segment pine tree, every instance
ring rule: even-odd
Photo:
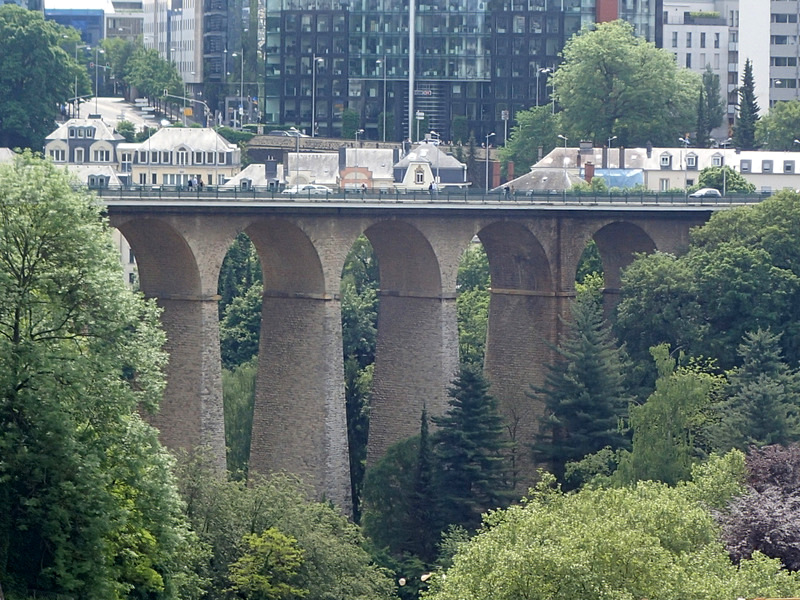
[[[626,416],[629,401],[624,375],[625,363],[624,356],[604,321],[602,305],[599,299],[599,285],[596,278],[590,276],[588,285],[580,290],[572,306],[571,317],[565,321],[566,331],[563,341],[556,349],[558,360],[549,366],[544,387],[531,387],[530,397],[544,400],[545,410],[540,422],[540,432],[533,445],[534,456],[537,461],[547,463],[557,477],[563,481],[566,463],[578,460],[607,446],[615,449],[628,446],[628,440],[620,428],[620,420]]]
[[[728,399],[721,405],[721,418],[718,441],[721,449],[726,450],[733,447],[745,450],[752,445],[787,444],[800,438],[800,429],[798,425],[798,412],[800,408],[796,399],[800,390],[800,375],[783,361],[780,345],[781,334],[773,334],[768,330],[759,330],[753,333],[746,334],[744,342],[738,347],[738,353],[742,360],[742,366],[734,370],[730,376],[727,394]]]
[[[441,527],[439,517],[439,504],[434,477],[434,459],[428,427],[427,412],[424,408],[421,418],[421,422],[417,462],[412,495],[409,503],[410,507],[410,528],[414,533],[410,546],[410,552],[428,564],[432,564],[436,556],[437,544],[440,537]]]
[[[758,114],[759,108],[755,98],[754,79],[751,60],[746,59],[742,80],[742,85],[739,89],[739,112],[737,122],[734,129],[734,145],[741,150],[756,150],[755,135],[756,123],[759,118]]]
[[[699,94],[697,114],[696,141],[697,147],[706,148],[709,146],[710,140],[710,133],[711,129],[708,118],[707,109],[707,100],[705,94],[705,90],[701,87]]]
[[[708,134],[709,138],[711,130],[722,125],[723,120],[725,113],[725,108],[721,97],[720,80],[719,75],[715,74],[709,65],[706,65],[706,69],[703,73],[702,78],[703,88],[706,106],[705,111],[707,122],[709,128]]]
[[[498,411],[496,401],[488,392],[489,385],[478,366],[463,364],[449,391],[450,398],[450,408],[444,416],[432,419],[439,428],[434,439],[434,450],[440,471],[438,486],[444,524],[460,525],[468,529],[475,529],[480,523],[481,512],[506,505],[509,486],[506,478],[508,442],[503,421]]]

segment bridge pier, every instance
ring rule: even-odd
[[[266,293],[262,304],[262,319],[252,436],[250,470],[264,474],[275,472],[288,472],[299,476],[322,496],[348,511],[351,503],[346,417],[344,396],[340,304],[331,297],[306,295],[288,297]]]

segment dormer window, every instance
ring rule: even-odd
[[[78,138],[83,138],[84,136],[84,129],[82,128],[78,128],[77,130],[77,134]]]
[[[69,130],[69,138],[75,138],[77,134],[76,132],[76,128],[72,127],[70,127]]]
[[[721,154],[717,153],[715,153],[712,157],[712,166],[716,167],[720,167],[723,166],[723,158]]]
[[[686,158],[686,165],[687,169],[696,170],[697,168],[697,155],[693,153],[689,153]]]
[[[660,165],[662,169],[671,168],[672,164],[672,155],[666,152],[660,155]]]

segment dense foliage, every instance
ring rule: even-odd
[[[693,231],[691,249],[681,257],[658,253],[637,259],[623,274],[622,297],[617,310],[617,333],[626,342],[629,353],[640,362],[649,362],[649,348],[665,342],[691,356],[715,358],[721,368],[728,369],[740,363],[737,350],[746,333],[768,328],[775,334],[782,334],[779,342],[787,364],[796,364],[800,359],[800,255],[796,234],[800,227],[800,195],[785,190],[757,205],[715,213],[705,226]]]
[[[571,314],[565,325],[563,340],[556,349],[558,355],[557,362],[549,365],[544,385],[532,388],[531,398],[543,400],[544,411],[540,421],[539,434],[533,445],[534,455],[540,463],[546,464],[559,479],[563,481],[566,463],[578,460],[607,446],[616,449],[626,447],[629,443],[621,424],[628,411],[629,398],[625,378],[625,359],[604,320],[600,291],[601,277],[590,276],[587,285],[578,285],[579,292],[571,307]]]
[[[59,107],[74,95],[74,82],[79,73],[84,72],[77,64],[72,54],[61,47],[61,43],[73,33],[78,33],[61,26],[51,20],[45,20],[41,11],[28,10],[13,3],[0,5],[0,147],[42,148],[45,136],[54,130]]]
[[[717,526],[702,501],[707,480],[672,488],[656,482],[643,482],[631,487],[612,489],[585,489],[569,495],[548,487],[551,481],[546,476],[522,506],[515,506],[488,516],[483,530],[461,548],[445,578],[433,577],[432,592],[424,597],[433,600],[470,600],[490,597],[499,600],[558,600],[619,598],[660,600],[690,597],[711,600],[756,596],[791,597],[800,592],[800,577],[781,570],[779,563],[758,554],[733,566],[718,538]]]
[[[784,151],[798,150],[797,144],[793,141],[797,139],[797,132],[800,132],[800,100],[795,100],[777,102],[770,108],[768,113],[760,117],[756,124],[756,137],[757,145],[765,150]]]
[[[35,591],[109,600],[147,595],[152,598],[196,598],[201,582],[192,572],[202,552],[184,520],[172,475],[170,458],[158,443],[156,431],[142,420],[139,413],[156,409],[164,384],[162,368],[167,358],[161,349],[165,337],[158,326],[156,307],[126,289],[108,229],[91,197],[75,190],[66,172],[27,154],[0,168],[0,442],[0,580],[7,592],[19,597]]]
[[[632,24],[619,20],[586,27],[566,42],[562,53],[564,61],[551,77],[557,102],[563,108],[560,117],[564,133],[570,139],[602,141],[616,135],[621,145],[644,147],[648,142],[654,145],[672,146],[680,135],[684,135],[687,122],[690,131],[695,129],[697,102],[701,86],[700,75],[678,67],[671,52],[661,49],[634,34]]]

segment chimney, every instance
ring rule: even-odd
[[[622,145],[619,148],[619,161],[618,168],[621,169],[627,168],[625,166],[625,149]]]
[[[595,166],[592,162],[588,161],[585,163],[584,174],[584,178],[587,183],[591,183],[595,173]]]

